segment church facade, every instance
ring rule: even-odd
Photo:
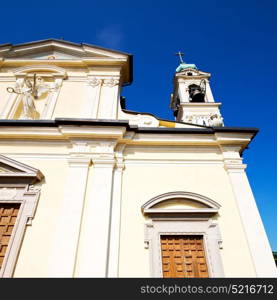
[[[226,127],[220,112],[220,103],[215,102],[209,84],[210,74],[200,70],[193,64],[181,63],[174,75],[174,85],[170,105],[175,116],[175,121],[163,120],[150,114],[127,111],[120,90],[132,82],[132,55],[87,44],[77,44],[60,40],[50,39],[17,45],[7,44],[0,45],[0,248],[0,277],[276,277],[276,268],[269,243],[247,177],[242,157],[243,151],[259,131],[255,128]]]

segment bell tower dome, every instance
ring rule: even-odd
[[[173,111],[176,121],[206,126],[223,126],[223,119],[220,113],[219,107],[221,106],[221,103],[215,103],[210,86],[209,81],[211,74],[209,73],[198,70],[195,64],[188,64],[183,61],[180,52],[179,53],[181,62],[179,66],[178,66],[174,75],[174,91],[171,97],[170,107]]]

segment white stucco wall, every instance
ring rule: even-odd
[[[31,225],[27,225],[21,248],[19,254],[17,263],[14,272],[14,277],[48,277],[47,271],[49,255],[54,247],[53,240],[56,224],[59,217],[61,200],[64,198],[65,181],[67,176],[68,168],[67,160],[65,158],[65,153],[68,152],[66,143],[51,143],[43,141],[37,142],[30,140],[23,140],[19,141],[1,141],[1,154],[25,164],[38,169],[44,174],[45,179],[36,186],[42,188],[34,218]]]

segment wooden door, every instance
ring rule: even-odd
[[[1,204],[0,202],[0,270],[7,250],[9,241],[15,224],[18,213],[20,206],[21,205],[16,203],[8,204]]]
[[[203,242],[203,236],[197,235],[162,235],[161,238],[162,267],[163,269],[163,277],[168,278],[190,278],[209,277]]]

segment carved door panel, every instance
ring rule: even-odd
[[[185,236],[181,235],[162,235],[161,238],[162,267],[163,269],[163,277],[172,278],[188,278],[209,277],[203,242],[203,236],[197,235],[189,235]]]

